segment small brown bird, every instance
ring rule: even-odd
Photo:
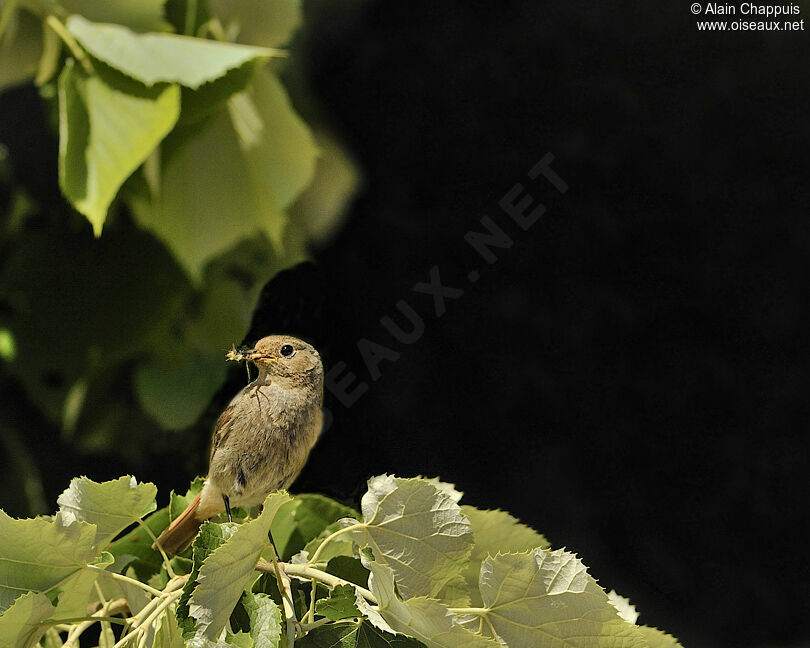
[[[251,507],[262,503],[269,493],[289,486],[300,472],[322,429],[323,367],[319,354],[311,345],[291,336],[276,335],[263,338],[251,349],[228,353],[230,359],[244,359],[255,364],[259,371],[258,377],[237,394],[219,417],[213,435],[208,476],[200,493],[157,539],[167,553],[179,553],[191,543],[203,521],[226,510],[229,517],[231,506]]]

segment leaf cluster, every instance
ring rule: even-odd
[[[272,493],[258,512],[243,512],[237,522],[206,521],[188,552],[171,558],[151,548],[155,535],[180,511],[200,487],[198,480],[185,496],[172,496],[169,506],[155,512],[155,487],[126,476],[104,484],[78,477],[59,499],[60,509],[54,517],[16,520],[0,512],[0,645],[23,648],[73,646],[172,648],[276,648],[280,647],[403,648],[484,648],[541,646],[567,648],[675,648],[681,644],[661,630],[637,625],[638,614],[628,600],[602,589],[578,557],[562,549],[551,550],[545,538],[503,511],[487,511],[459,505],[461,494],[450,485],[423,478],[404,479],[386,475],[371,479],[358,511],[323,496]]]
[[[128,441],[135,429],[184,429],[196,422],[225,378],[224,352],[246,335],[262,288],[275,273],[306,258],[308,246],[333,232],[359,178],[356,169],[333,135],[317,120],[294,60],[293,37],[304,26],[300,0],[253,1],[185,0],[0,0],[0,91],[22,83],[35,83],[59,140],[58,179],[66,203],[54,211],[13,181],[16,158],[0,145],[0,185],[7,176],[13,198],[6,210],[0,204],[0,357],[1,367],[22,384],[33,404],[84,452],[119,450],[134,458],[140,450]],[[295,106],[288,88],[298,88]]]

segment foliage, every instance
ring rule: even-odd
[[[34,405],[86,450],[113,449],[136,456],[128,441],[133,430],[184,429],[196,422],[225,377],[222,353],[245,336],[262,287],[278,271],[305,258],[307,246],[332,232],[357,182],[357,172],[341,147],[314,117],[315,107],[298,75],[292,38],[303,22],[300,0],[264,2],[222,2],[211,0],[0,0],[0,103],[20,84],[35,82],[58,139],[58,183],[67,202],[49,205],[16,170],[20,150],[0,145],[0,196],[11,196],[0,208],[0,369],[20,381]],[[286,86],[298,89],[295,107]],[[298,111],[298,105],[308,108],[306,120]]]
[[[448,484],[422,478],[402,479],[386,475],[372,478],[361,502],[362,520],[352,509],[322,496],[270,493],[260,513],[237,522],[206,521],[186,555],[170,558],[150,548],[154,536],[177,514],[200,485],[197,481],[186,496],[155,512],[155,487],[128,477],[100,484],[85,478],[75,479],[59,499],[60,509],[54,517],[17,520],[0,513],[3,543],[0,547],[0,646],[57,648],[64,645],[143,646],[154,648],[212,647],[267,648],[289,647],[402,648],[594,647],[677,648],[678,641],[657,629],[636,625],[637,613],[629,601],[600,587],[578,557],[562,549],[551,550],[544,538],[502,511],[485,511],[457,504],[461,494]],[[285,559],[277,575],[267,533],[271,530]],[[480,604],[460,606],[453,600],[460,595]],[[478,572],[475,583],[467,579],[470,568]]]

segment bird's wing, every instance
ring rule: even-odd
[[[224,410],[218,419],[212,437],[212,444],[209,465],[213,463],[214,456],[217,450],[226,440],[232,429],[234,421],[235,405],[231,404]]]

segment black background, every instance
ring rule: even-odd
[[[458,485],[470,505],[504,508],[582,557],[603,586],[629,596],[642,612],[640,622],[665,628],[688,646],[782,646],[810,640],[806,622],[808,574],[803,529],[807,522],[806,469],[810,376],[808,301],[810,234],[806,156],[810,137],[807,33],[699,33],[687,2],[654,3],[411,1],[309,2],[310,32],[302,44],[312,88],[364,171],[365,185],[335,241],[314,253],[314,264],[285,272],[267,285],[248,340],[279,331],[307,337],[321,350],[328,368],[341,362],[370,388],[350,409],[326,394],[334,419],[293,490],[322,492],[355,502],[372,474],[437,475]],[[202,435],[179,476],[177,457],[155,456],[137,477],[180,489],[194,473],[204,471],[206,438]],[[509,220],[497,203],[518,182],[547,207],[547,214],[526,233]],[[490,267],[463,239],[488,214],[515,240]],[[425,333],[413,346],[398,344],[379,323],[402,298],[424,317]],[[438,265],[443,282],[466,290],[438,319],[429,296],[412,291]],[[381,377],[374,382],[356,348],[363,337],[398,351],[400,359],[380,364]],[[570,188],[565,195],[525,174],[547,151]],[[206,415],[210,422],[245,379],[236,369]],[[121,475],[128,467],[111,461],[90,472],[96,478]],[[51,502],[71,475],[48,475]],[[472,268],[482,273],[475,285],[465,278]]]

